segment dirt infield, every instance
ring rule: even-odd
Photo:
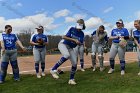
[[[18,57],[18,61],[21,75],[22,74],[33,74],[35,73],[34,66],[34,61],[33,56],[30,56],[26,57]],[[61,55],[46,55],[46,70],[44,70],[48,73],[51,67],[60,59]],[[137,61],[137,56],[136,52],[127,52],[126,55],[125,60],[126,58],[126,63],[133,62]],[[85,54],[85,68],[87,68],[91,67],[91,58],[90,53],[87,57]],[[71,66],[71,64],[69,60],[63,64],[60,68],[61,70],[62,68],[65,72],[65,70],[69,70]],[[104,59],[105,57],[104,61],[105,65],[109,65],[109,54],[107,53],[108,54],[104,54]],[[8,73],[11,74],[12,74],[11,68],[10,64],[8,68]],[[118,59],[118,55],[116,58],[116,62],[117,64],[119,63]],[[79,61],[78,64],[79,65]],[[77,67],[79,68],[79,66]],[[98,63],[97,64],[98,66]]]

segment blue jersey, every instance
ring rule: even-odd
[[[134,38],[138,41],[139,45],[140,43],[140,31],[139,30],[135,30],[133,33]]]
[[[96,36],[96,31],[97,33],[96,29],[95,32],[94,30],[92,34],[90,35],[95,36]],[[108,41],[107,33],[104,38],[105,41]],[[105,33],[106,33],[106,32],[105,31]]]
[[[111,33],[111,36],[129,36],[129,33],[127,29],[125,28],[120,29],[116,28],[117,29],[113,29]],[[115,43],[119,43],[120,41],[120,39],[118,37],[117,39],[113,39],[112,42]]]
[[[6,49],[16,49],[16,42],[18,39],[18,38],[15,34],[11,33],[10,34],[2,33],[2,35],[1,39],[4,43],[5,50]]]
[[[38,39],[41,39],[39,38],[43,39],[44,42],[48,42],[48,39],[46,35],[42,34],[33,34],[30,40],[31,41],[35,43],[37,43]],[[46,46],[44,45],[40,46],[42,45],[36,45],[33,47],[38,48],[44,48]]]
[[[65,36],[69,37],[70,38],[77,39],[82,45],[84,41],[84,35],[83,31],[78,31],[75,27],[71,27]],[[63,43],[67,45],[69,45],[69,47],[74,48],[78,45],[74,42],[69,40],[66,40],[64,39]]]

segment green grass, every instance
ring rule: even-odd
[[[92,72],[92,69],[86,69],[86,72],[77,71],[75,79],[78,84],[74,86],[69,85],[67,84],[69,77],[69,72],[65,72],[65,74],[60,75],[60,79],[56,80],[54,79],[49,75],[46,76],[46,77],[39,79],[37,79],[35,75],[21,75],[21,80],[20,82],[16,82],[13,80],[11,75],[8,75],[5,83],[0,85],[0,93],[140,93],[140,76],[137,75],[139,69],[136,63],[126,64],[126,74],[123,76],[120,75],[120,65],[116,65],[115,70],[116,71],[112,74],[107,74],[109,67],[106,67],[106,70],[103,72],[98,71],[94,72]]]

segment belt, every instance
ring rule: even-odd
[[[7,50],[15,50],[17,48],[4,48]]]

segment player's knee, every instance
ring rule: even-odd
[[[77,61],[76,60],[72,62],[72,66],[75,67],[77,67]]]
[[[7,62],[2,62],[1,64],[1,68],[7,68],[9,63]]]
[[[8,64],[1,63],[1,72],[0,70],[1,74],[2,74],[7,72]]]
[[[110,61],[114,61],[114,58],[109,58]]]
[[[70,55],[71,54],[66,54],[65,53],[64,58],[69,59]]]
[[[90,54],[93,56],[97,55],[93,52]]]
[[[73,67],[77,67],[77,64],[75,63],[72,64]]]
[[[11,61],[11,64],[12,68],[16,68],[14,69],[18,68],[18,66],[17,61]]]
[[[39,63],[35,63],[35,66],[39,66]]]
[[[96,59],[96,57],[95,53],[92,53],[91,55],[91,59]]]
[[[80,62],[84,62],[84,59],[80,59]]]
[[[103,55],[98,55],[98,59],[101,60],[99,59],[103,59]]]
[[[7,73],[8,62],[2,62],[1,64],[1,68],[0,72],[2,75]]]
[[[45,63],[41,63],[41,67],[45,67]]]
[[[13,70],[14,69],[17,69],[18,67],[18,65],[16,64],[14,65],[12,65]]]
[[[122,61],[124,61],[126,59],[124,58],[118,58]]]

